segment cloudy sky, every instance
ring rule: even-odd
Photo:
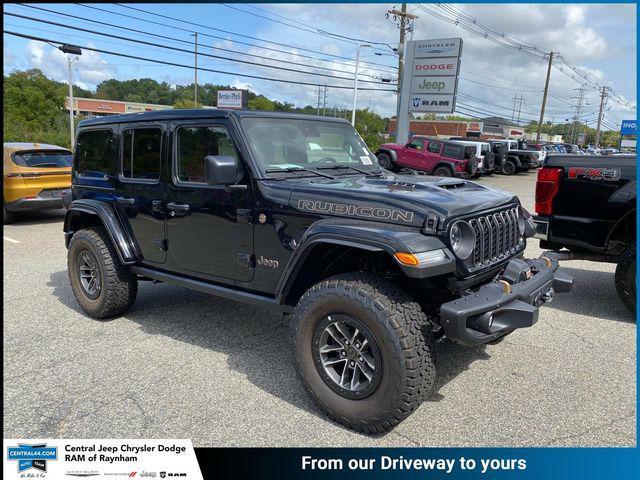
[[[138,10],[110,4],[87,6],[67,4],[34,5],[50,12],[18,5],[4,4],[4,30],[113,52],[193,66],[193,54],[131,42],[135,39],[192,51],[193,32],[199,32],[199,52],[222,58],[199,56],[199,66],[228,73],[199,72],[199,81],[247,87],[268,97],[300,105],[317,104],[318,84],[327,84],[327,108],[351,106],[356,40],[371,43],[371,48],[362,48],[358,108],[368,107],[387,117],[395,111],[396,96],[381,78],[396,79],[397,58],[390,47],[397,47],[399,30],[393,20],[384,17],[391,4],[129,4]],[[616,96],[607,101],[605,122],[613,128],[623,119],[636,118],[636,6],[627,4],[495,4],[451,4],[459,12],[544,51],[554,50],[602,84],[611,87]],[[427,4],[429,12],[422,10],[419,4],[409,4],[409,12],[418,16],[411,36],[414,40],[461,37],[464,43],[458,106],[481,117],[491,114],[512,118],[514,95],[522,95],[521,123],[538,118],[547,62],[498,45],[433,15],[442,8]],[[91,90],[102,80],[149,77],[175,85],[193,82],[193,69],[156,64],[145,61],[85,50],[74,68],[75,83]],[[4,34],[4,72],[37,66],[53,79],[66,80],[66,56],[47,43]],[[554,67],[552,71],[546,120],[558,123],[572,117],[579,83]],[[597,89],[589,88],[582,113],[586,122],[595,124],[599,100]],[[246,78],[243,74],[313,84],[305,85]],[[9,13],[70,25],[75,30],[14,16]],[[126,38],[115,38],[97,34],[100,32]],[[238,63],[231,59],[255,63]]]

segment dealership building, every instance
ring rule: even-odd
[[[524,127],[500,117],[488,117],[480,120],[471,122],[463,121],[454,121],[434,120],[412,119],[409,126],[410,135],[423,135],[436,138],[447,139],[451,137],[476,137],[480,139],[505,138],[512,139],[520,139],[525,137]],[[396,128],[396,118],[390,120],[388,130],[389,135],[394,135]]]
[[[76,115],[91,116],[91,117],[129,113],[138,113],[148,111],[173,109],[173,106],[163,105],[109,100],[82,98],[74,98],[73,103],[74,110]],[[65,98],[65,106],[69,111],[69,97]]]

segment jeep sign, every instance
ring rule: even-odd
[[[412,78],[411,93],[430,93],[453,94],[455,90],[456,78],[454,77],[437,76],[421,77],[415,76]]]
[[[462,49],[462,38],[448,38],[450,39],[419,40],[407,42],[405,49],[405,63],[401,83],[396,141],[403,144],[408,140],[409,120],[409,112],[452,114],[455,109],[457,85],[460,66],[460,57]]]

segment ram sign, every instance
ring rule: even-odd
[[[400,108],[398,119],[398,132],[396,140],[400,143],[404,143],[408,140],[409,118],[409,112],[449,114],[453,113],[455,109],[458,78],[460,67],[460,57],[462,49],[462,38],[450,38],[448,39],[420,40],[407,42],[405,50],[405,65],[401,81],[401,88],[399,104]]]

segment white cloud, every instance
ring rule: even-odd
[[[68,77],[67,55],[58,49],[40,42],[31,40],[25,45],[25,53],[26,59],[30,66],[40,69],[48,76],[60,81],[65,81]],[[114,77],[116,73],[116,68],[103,59],[100,53],[84,49],[82,55],[73,61],[73,69],[74,83],[82,88],[93,88],[102,81]],[[86,46],[93,48],[93,43]]]

